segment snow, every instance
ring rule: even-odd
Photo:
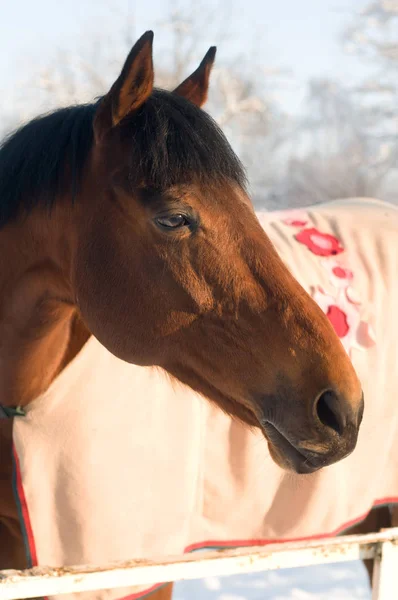
[[[334,564],[250,574],[225,577],[210,577],[200,580],[186,581],[177,583],[174,588],[173,600],[371,600],[371,593],[365,568],[360,561]]]

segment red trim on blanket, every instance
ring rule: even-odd
[[[383,505],[394,504],[398,504],[398,497],[392,497],[383,498],[375,501],[370,510],[361,516],[346,523],[335,530],[327,534],[318,534],[310,536],[280,539],[271,539],[234,540],[226,541],[207,541],[190,545],[185,548],[184,553],[194,552],[199,550],[238,547],[263,546],[274,544],[283,543],[309,541],[315,541],[324,538],[334,537],[364,520],[372,509]],[[116,599],[117,600],[137,600],[146,596],[163,587],[164,583],[153,586],[134,595]]]
[[[256,546],[264,546],[272,544],[307,541],[312,541],[324,538],[334,537],[364,520],[372,509],[381,505],[398,504],[398,496],[392,496],[383,498],[375,501],[370,510],[359,517],[348,522],[333,531],[326,534],[317,534],[310,536],[280,539],[265,539],[235,540],[223,541],[209,540],[189,545],[185,548],[184,553],[213,548],[245,547]],[[15,447],[13,445],[13,452],[15,468],[16,485],[24,527],[26,532],[26,536],[31,556],[32,567],[38,565],[35,542],[22,482],[19,461]],[[116,599],[117,600],[137,600],[156,591],[168,583],[158,583],[142,591]]]
[[[13,454],[15,473],[15,477],[16,491],[20,507],[21,515],[23,522],[23,526],[25,530],[26,540],[29,549],[31,566],[33,567],[38,565],[36,547],[27,504],[22,482],[22,481],[19,459],[14,443],[13,445]]]
[[[258,546],[264,546],[272,544],[278,544],[308,541],[315,541],[323,538],[334,537],[340,534],[344,531],[356,525],[364,520],[372,509],[379,506],[398,503],[398,496],[396,497],[389,497],[383,498],[374,502],[370,510],[359,517],[351,520],[329,533],[316,534],[309,536],[290,538],[276,539],[262,539],[240,540],[230,540],[221,542],[219,541],[209,540],[204,542],[192,544],[187,547],[184,552],[191,552],[207,548],[220,548]]]

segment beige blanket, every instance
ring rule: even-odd
[[[398,316],[398,209],[380,202],[362,199],[320,206],[304,211],[259,214],[260,220],[289,268],[305,288],[309,289],[331,319],[353,361],[363,385],[366,402],[365,415],[356,451],[346,460],[307,477],[285,473],[273,463],[261,434],[253,433],[180,384],[171,382],[161,371],[127,365],[109,354],[93,337],[46,393],[31,404],[26,417],[15,418],[14,431],[18,492],[33,564],[61,566],[179,553],[196,548],[263,543],[336,533],[364,516],[375,503],[398,501]],[[87,598],[120,598],[132,593],[129,589],[86,594]]]

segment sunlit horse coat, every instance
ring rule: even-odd
[[[357,369],[365,394],[365,414],[356,451],[344,461],[310,476],[297,476],[284,472],[272,462],[261,433],[252,432],[183,386],[173,382],[159,370],[130,366],[115,358],[92,338],[46,393],[30,405],[26,416],[14,419],[16,484],[32,564],[67,565],[79,563],[103,563],[114,560],[178,553],[196,548],[258,543],[336,533],[361,518],[376,504],[398,502],[398,209],[378,201],[361,199],[318,206],[304,211],[259,214],[260,220],[286,264],[328,315]],[[122,598],[134,590],[124,589],[95,594],[96,598]]]

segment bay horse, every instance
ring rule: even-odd
[[[139,366],[156,366],[219,406],[226,413],[263,432],[274,461],[284,469],[307,475],[347,457],[355,448],[364,408],[363,393],[356,372],[328,318],[282,262],[259,222],[251,205],[241,164],[217,125],[201,108],[206,99],[215,48],[210,48],[197,70],[172,92],[155,89],[152,56],[153,32],[146,32],[131,49],[121,72],[107,94],[92,104],[67,107],[33,120],[7,138],[0,149],[0,400],[2,418],[0,424],[0,569],[26,567],[18,514],[13,497],[11,447],[13,425],[32,401],[45,393],[92,336],[119,360]]]

